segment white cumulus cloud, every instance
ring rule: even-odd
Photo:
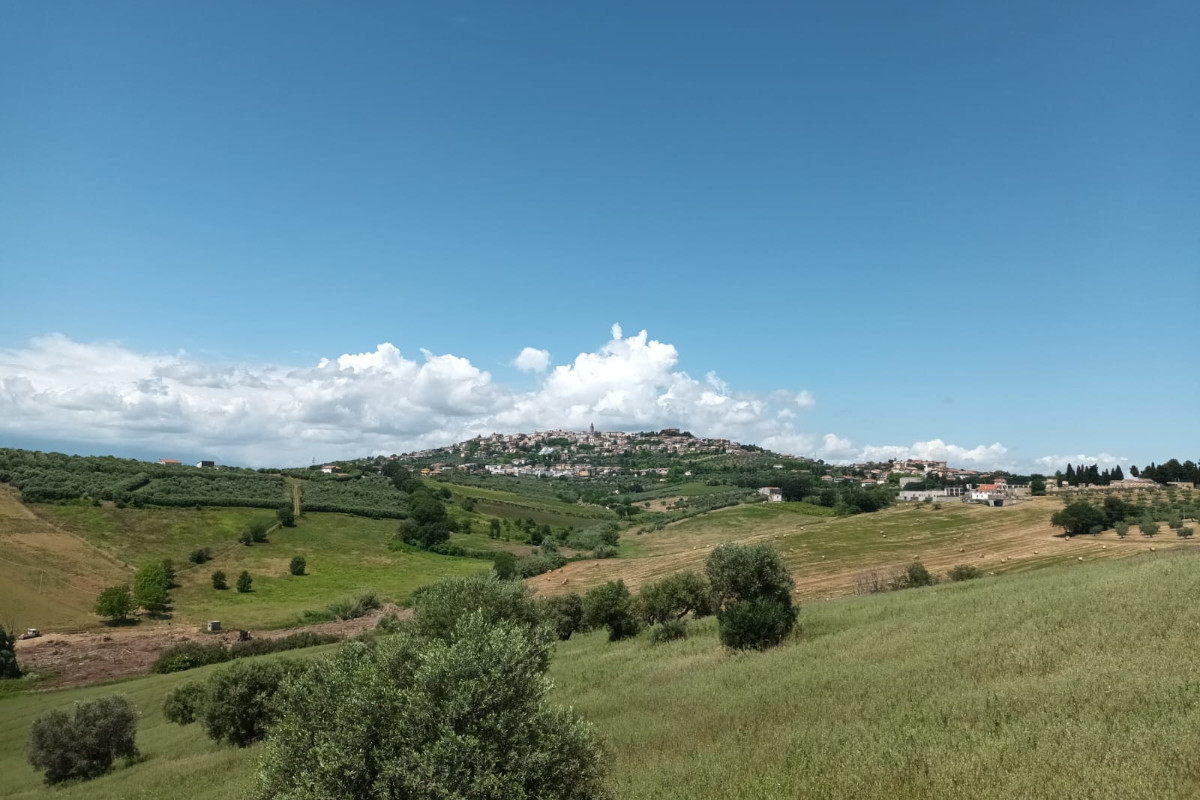
[[[522,371],[537,373],[544,372],[549,366],[552,358],[547,350],[525,347],[513,361],[513,366]]]
[[[1065,470],[1067,465],[1071,464],[1077,467],[1081,465],[1096,465],[1103,468],[1110,469],[1116,466],[1128,464],[1131,459],[1121,456],[1116,456],[1106,453],[1100,453],[1099,455],[1091,456],[1083,454],[1069,455],[1049,455],[1035,459],[1034,463],[1043,473],[1050,474],[1060,470]]]
[[[677,368],[680,356],[673,345],[650,338],[645,330],[629,337],[615,324],[610,339],[601,347],[552,368],[549,352],[525,347],[513,364],[541,376],[533,389],[521,391],[503,385],[461,356],[424,352],[410,358],[389,342],[363,353],[348,353],[307,366],[206,363],[181,352],[167,355],[145,354],[111,343],[81,343],[57,334],[34,339],[24,348],[0,349],[0,433],[55,439],[117,452],[134,447],[182,455],[202,453],[230,463],[266,465],[404,451],[448,444],[479,434],[554,428],[628,430],[681,427],[702,435],[755,443],[785,453],[841,461],[909,457],[937,458],[972,466],[1002,466],[1007,452],[1000,444],[965,448],[935,440],[902,447],[858,446],[843,436],[809,434],[795,428],[801,414],[817,402],[809,390],[778,390],[763,394],[737,392],[711,371],[700,380]]]

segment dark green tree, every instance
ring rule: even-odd
[[[765,544],[747,545],[722,544],[715,548],[706,562],[706,572],[717,608],[719,632],[723,643],[737,649],[763,649],[777,644],[792,630],[797,614],[790,595],[795,584],[777,551]]]
[[[252,589],[252,578],[248,572],[249,571],[243,571],[236,580],[236,590],[240,593],[249,593]]]
[[[123,585],[104,588],[96,599],[95,612],[99,616],[109,618],[112,623],[119,623],[127,620],[134,607],[134,602],[128,585]]]
[[[135,603],[152,615],[161,615],[167,610],[170,600],[168,591],[170,584],[168,577],[161,562],[156,562],[142,566],[134,575],[132,595]]]
[[[77,703],[72,716],[59,709],[46,712],[36,719],[30,731],[29,760],[34,768],[43,772],[46,784],[54,784],[69,780],[88,780],[104,774],[110,770],[115,759],[123,758],[130,763],[140,755],[135,741],[137,713],[133,705],[123,696],[115,695]]]
[[[222,590],[227,589],[227,581],[225,573],[219,570],[212,573],[211,579],[212,585],[214,589]]]
[[[290,574],[296,576],[302,576],[305,574],[306,566],[306,559],[302,556],[295,556],[291,561],[289,567]]]
[[[8,679],[19,678],[21,674],[15,652],[15,636],[7,631],[0,624],[0,679]]]
[[[295,527],[296,519],[294,509],[290,503],[277,509],[276,515],[280,526],[289,528]]]
[[[640,628],[635,602],[623,580],[610,581],[587,592],[583,598],[584,620],[589,627],[604,627],[609,630],[609,641],[617,641],[637,634]]]
[[[690,614],[698,618],[713,614],[713,596],[712,589],[705,578],[697,573],[688,571],[676,573],[644,587],[640,592],[641,606],[646,619],[651,625],[672,620],[679,620]]]
[[[546,598],[542,603],[548,621],[560,640],[567,640],[582,626],[584,613],[583,601],[580,595],[575,592]]]

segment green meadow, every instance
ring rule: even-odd
[[[900,797],[923,798],[1191,798],[1200,793],[1200,678],[1195,670],[1200,619],[1200,560],[1192,553],[1161,554],[1057,567],[914,590],[804,604],[797,633],[781,647],[764,653],[729,653],[718,644],[712,619],[692,624],[690,639],[652,646],[646,634],[614,645],[598,632],[560,643],[551,670],[555,698],[598,726],[611,748],[611,785],[618,798],[796,798]],[[179,728],[162,721],[160,703],[169,688],[204,673],[139,678],[107,687],[11,695],[0,700],[0,797],[122,798],[237,797],[250,787],[256,748],[238,751],[210,744],[195,727]],[[127,693],[142,711],[139,740],[147,760],[84,785],[46,790],[22,758],[29,725],[39,711],[115,691]]]

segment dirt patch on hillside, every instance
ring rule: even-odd
[[[42,689],[76,687],[144,674],[163,651],[174,645],[189,641],[230,645],[239,639],[238,631],[234,630],[216,634],[203,633],[192,627],[165,622],[79,633],[45,633],[42,637],[16,642],[18,660],[23,670],[46,675],[37,685]],[[274,639],[300,632],[326,633],[345,638],[373,629],[381,616],[391,612],[406,617],[412,612],[389,604],[367,616],[354,620],[330,622],[279,630],[249,632],[253,639]]]

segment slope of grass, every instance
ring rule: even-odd
[[[596,724],[613,749],[611,781],[619,798],[844,798],[848,797],[973,798],[1189,798],[1200,794],[1200,680],[1195,673],[1195,636],[1200,627],[1200,606],[1193,602],[1200,560],[1190,554],[1160,555],[1058,568],[905,592],[811,604],[801,609],[801,631],[785,645],[767,653],[728,653],[718,645],[712,620],[693,625],[691,639],[655,647],[645,636],[612,645],[598,632],[559,645],[551,671],[556,698]],[[249,786],[256,750],[238,751],[210,745],[198,730],[163,724],[159,708],[167,690],[192,674],[146,677],[122,685],[0,698],[0,797],[234,797]],[[22,759],[29,725],[39,711],[113,691],[127,692],[141,710],[139,742],[148,760],[87,784],[49,792]]]
[[[259,628],[295,624],[303,611],[322,609],[331,602],[368,590],[404,603],[415,588],[441,579],[488,569],[490,562],[418,552],[391,552],[385,545],[398,526],[394,520],[376,520],[343,514],[306,513],[294,528],[275,528],[266,543],[248,547],[237,543],[237,536],[253,521],[274,522],[274,512],[252,509],[226,508],[201,510],[174,508],[119,509],[81,504],[36,506],[36,513],[132,565],[167,557],[175,561],[179,587],[172,592],[175,622],[195,623],[218,618],[228,627]],[[200,546],[212,549],[213,560],[199,566],[188,562],[189,553]],[[242,594],[231,588],[243,569],[253,576],[253,592]],[[306,557],[308,575],[291,576],[288,564],[296,554]],[[211,587],[211,574],[218,569],[226,573],[230,589],[218,592]],[[89,613],[99,586],[81,598],[86,622],[97,623]],[[129,574],[116,578],[129,581]]]

